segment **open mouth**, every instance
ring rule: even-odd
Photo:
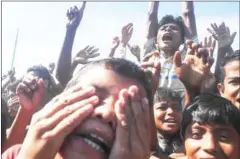
[[[78,133],[74,135],[81,137],[82,137],[85,142],[91,147],[97,151],[107,154],[111,153],[110,152],[110,148],[107,143],[104,139],[92,133],[88,134],[82,134]]]
[[[168,119],[163,121],[166,123],[170,123],[175,124],[178,122],[176,120],[172,119]]]
[[[172,36],[170,34],[167,34],[163,35],[163,36],[162,40],[165,41],[172,41]]]

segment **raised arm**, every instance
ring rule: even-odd
[[[109,55],[108,57],[113,58],[116,50],[118,47],[120,43],[120,38],[117,36],[115,36],[112,41],[112,44]]]
[[[22,81],[18,86],[16,91],[19,98],[20,107],[19,108],[16,116],[9,130],[9,132],[7,136],[6,142],[4,143],[3,150],[5,150],[14,145],[22,143],[24,139],[27,125],[29,124],[31,119],[33,115],[40,105],[44,92],[44,83],[42,79],[38,80],[28,76],[25,76]]]
[[[56,72],[56,76],[59,81],[62,85],[64,87],[65,87],[71,76],[71,72],[72,54],[72,49],[75,36],[77,29],[82,19],[85,6],[86,2],[83,2],[83,4],[81,8],[79,10],[75,5],[75,7],[68,10],[67,15],[69,21],[67,25],[66,33],[62,48],[57,65]]]
[[[201,93],[206,92],[210,92],[211,88],[211,87],[215,85],[215,76],[211,73],[210,69],[212,65],[214,60],[213,57],[213,48],[203,48],[195,43],[192,43],[192,41],[187,41],[188,51],[183,63],[182,61],[180,53],[181,52],[177,51],[174,56],[174,60],[175,72],[179,80],[180,79],[184,85],[186,89],[185,99],[185,103],[186,105],[190,103],[195,97]]]
[[[78,52],[74,58],[72,63],[71,72],[72,73],[71,76],[72,78],[72,76],[74,72],[74,71],[78,65],[82,65],[82,66],[90,62],[94,61],[94,58],[99,56],[101,54],[97,51],[99,51],[99,49],[93,46],[89,46],[89,45],[87,46],[83,49]]]
[[[195,39],[193,38],[197,37],[196,19],[195,17],[194,10],[194,6],[193,1],[185,1],[183,2],[182,3],[182,14],[184,25],[184,29],[185,37],[188,39]]]
[[[152,1],[154,2],[149,2],[148,18],[147,21],[147,33],[146,38],[149,39],[150,39],[157,36],[158,26],[158,14],[159,2],[157,1]]]
[[[227,26],[226,26],[224,22],[220,25],[218,27],[216,23],[212,24],[211,23],[212,30],[208,28],[207,29],[208,31],[218,43],[218,52],[215,69],[215,75],[217,79],[218,83],[220,81],[219,78],[220,80],[219,74],[220,76],[220,66],[223,59],[226,55],[234,53],[233,52],[233,50],[231,46],[233,42],[236,35],[236,32],[232,33],[231,35],[230,30]]]

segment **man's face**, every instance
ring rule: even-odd
[[[167,135],[172,135],[176,133],[179,129],[182,116],[181,105],[180,101],[174,101],[170,99],[169,100],[167,99],[168,100],[163,100],[154,104],[154,113],[155,123],[158,130],[163,133]]]
[[[228,125],[220,125],[212,124],[204,125],[196,123],[192,123],[194,124],[189,125],[185,133],[185,148],[188,159],[239,159],[240,157],[240,143],[239,136],[235,129],[232,126]]]
[[[239,109],[240,109],[240,62],[236,60],[237,61],[233,61],[225,65],[224,70],[225,70],[225,74],[223,86],[220,84],[218,85],[218,89],[222,97],[223,97],[229,100]]]
[[[120,75],[111,70],[108,70],[103,67],[96,66],[96,67],[91,68],[91,71],[88,71],[82,75],[79,83],[81,83],[82,87],[93,86],[96,88],[96,94],[100,100],[97,106],[95,106],[93,113],[75,129],[75,131],[66,138],[63,145],[61,149],[61,154],[64,159],[102,159],[107,158],[110,152],[112,147],[115,140],[116,126],[117,121],[115,116],[114,105],[118,98],[119,92],[121,89],[126,88],[128,89],[131,85],[136,85],[139,89],[141,96],[147,96],[144,88],[138,81]],[[151,112],[150,116],[153,116],[153,112]],[[153,118],[151,124],[154,124]]]
[[[182,42],[182,40],[180,28],[177,24],[173,23],[169,23],[164,25],[163,25],[159,28],[157,38],[157,43],[160,50],[175,51],[178,49]]]

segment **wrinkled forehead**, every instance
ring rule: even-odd
[[[225,76],[240,77],[240,72],[239,74],[240,68],[240,61],[236,60],[232,61],[226,64],[224,68],[225,70]]]
[[[130,87],[131,85],[135,85],[139,88],[141,95],[146,96],[146,92],[143,85],[136,79],[124,76],[119,73],[118,73],[113,70],[107,68],[103,65],[97,65],[95,66],[90,66],[90,68],[86,68],[80,75],[76,80],[74,84],[74,85],[78,84],[82,86],[82,87],[93,86],[97,87],[102,88],[108,89],[114,92],[119,92],[121,89],[126,88],[126,89]]]

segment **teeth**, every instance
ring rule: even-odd
[[[84,141],[90,146],[96,150],[104,153],[104,150],[98,145],[90,140],[86,138],[84,138]]]
[[[102,138],[96,135],[91,133],[90,136],[94,138],[96,138],[100,141],[106,144],[107,145],[106,141]]]

